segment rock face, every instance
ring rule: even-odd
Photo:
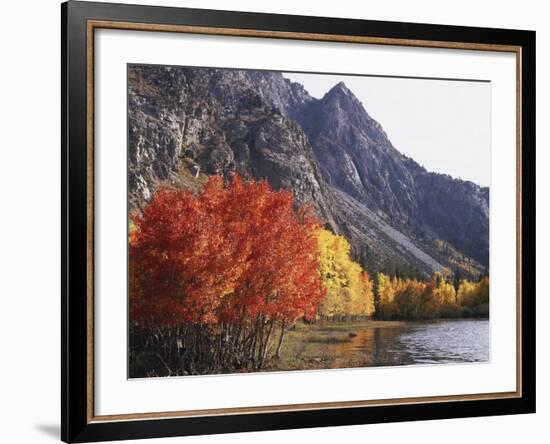
[[[488,227],[489,214],[488,189],[483,189],[471,182],[455,180],[449,176],[428,172],[413,160],[403,155],[392,145],[380,124],[370,117],[360,102],[342,82],[334,86],[320,101],[312,101],[305,112],[299,117],[313,147],[324,177],[328,183],[358,200],[383,218],[387,222],[404,233],[421,238],[428,237],[445,240],[460,251],[484,265],[488,264]]]
[[[244,177],[266,178],[274,188],[291,189],[299,203],[313,202],[318,212],[331,221],[330,212],[325,197],[328,193],[321,176],[309,141],[299,124],[287,116],[304,101],[310,99],[305,90],[282,80],[280,74],[204,69],[182,69],[166,67],[134,67],[130,73],[129,112],[129,190],[131,207],[138,207],[148,200],[157,184],[166,181],[177,182],[188,173],[220,174],[228,177],[234,170]],[[283,109],[284,104],[289,110]]]
[[[207,175],[218,174],[227,177],[235,171],[245,177],[266,178],[273,187],[292,190],[298,203],[311,203],[319,215],[334,231],[344,234],[351,243],[355,257],[372,270],[380,270],[389,265],[412,268],[426,276],[444,265],[474,275],[488,265],[488,189],[444,175],[429,172],[393,147],[380,124],[370,117],[361,103],[343,83],[336,85],[320,100],[311,97],[303,87],[274,72],[136,65],[129,68],[129,203],[131,211],[138,211],[162,182],[197,190]]]

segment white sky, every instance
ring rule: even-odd
[[[425,79],[414,79],[337,75],[284,73],[285,77],[302,84],[313,97],[320,98],[333,86],[342,80],[362,103],[369,115],[381,124],[395,148],[418,162],[430,171],[445,173],[454,177],[472,181],[483,186],[490,186],[490,83]]]

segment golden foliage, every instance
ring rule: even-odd
[[[317,235],[319,254],[319,275],[323,284],[327,291],[325,298],[319,308],[319,315],[326,318],[343,317],[371,316],[374,311],[374,300],[372,283],[367,273],[363,271],[360,265],[350,259],[350,245],[346,239],[325,229],[319,229]]]
[[[428,282],[421,282],[416,280],[392,278],[382,273],[377,274],[377,301],[376,316],[380,319],[421,319],[480,316],[489,316],[489,278],[485,277],[476,283],[465,280],[461,281],[458,293],[451,282],[452,274],[449,270],[444,268],[440,272],[436,272]]]

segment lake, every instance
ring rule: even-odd
[[[265,370],[283,370],[383,366],[477,362],[487,362],[489,358],[489,321],[485,319],[463,319],[459,320],[441,320],[418,322],[370,321],[343,323],[322,322],[316,324],[299,326],[288,334],[280,361]]]

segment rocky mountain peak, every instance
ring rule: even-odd
[[[209,174],[219,174],[227,177],[235,171],[245,177],[266,178],[275,189],[284,188],[292,191],[298,203],[311,203],[322,220],[349,239],[355,255],[380,267],[389,261],[412,267],[427,276],[445,264],[455,269],[457,263],[467,263],[470,270],[480,270],[488,264],[488,190],[471,183],[428,172],[413,160],[404,156],[394,147],[380,124],[368,114],[364,106],[343,81],[336,84],[320,99],[313,98],[301,84],[291,81],[278,72],[224,69],[148,66],[137,66],[129,69],[129,209],[137,211],[152,195],[158,185],[168,183],[197,190]]]
[[[340,81],[331,88],[326,94],[326,95],[330,95],[337,94],[346,96],[355,97],[352,91],[348,88],[344,82],[345,81]]]
[[[325,94],[321,99],[321,103],[327,105],[338,106],[344,109],[353,110],[353,107],[358,107],[362,108],[361,102],[357,98],[351,90],[347,87],[343,81],[341,81],[335,85],[328,91]]]

